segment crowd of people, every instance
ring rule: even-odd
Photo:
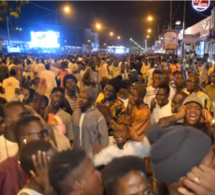
[[[118,56],[112,55],[86,54],[74,56],[70,55],[59,56],[25,54],[21,55],[0,55],[0,195],[136,195],[215,195],[215,152],[214,147],[215,125],[215,63],[209,62],[206,55],[202,58],[196,55],[188,56],[183,60],[174,54],[130,54]]]

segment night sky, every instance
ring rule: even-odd
[[[170,1],[108,1],[93,1],[95,2],[73,1],[68,2],[60,1],[31,1],[33,3],[58,12],[57,19],[58,25],[63,26],[69,29],[73,28],[77,29],[82,28],[93,27],[96,21],[99,21],[105,28],[100,32],[103,36],[107,34],[112,30],[115,34],[119,35],[123,38],[122,41],[125,42],[131,37],[142,45],[146,36],[146,32],[149,27],[157,34],[162,33],[163,27],[169,23]],[[40,27],[43,25],[49,25],[49,29],[53,26],[54,29],[56,19],[55,15],[50,11],[40,8],[30,3],[22,8],[22,12],[18,20],[17,18],[14,24],[23,26],[30,25],[34,27]],[[191,1],[187,1],[186,18],[186,27],[192,25],[205,18],[194,10],[191,5]],[[183,1],[173,1],[173,24],[177,19],[182,21],[183,15]],[[71,15],[65,15],[62,11],[62,7],[65,5],[71,5],[72,9]],[[150,26],[146,19],[149,14],[153,16],[154,20]],[[210,9],[200,14],[206,15],[210,15],[212,7],[208,8]],[[154,41],[154,33],[151,39],[151,41]]]

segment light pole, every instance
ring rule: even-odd
[[[183,37],[182,50],[182,59],[184,59],[185,52],[184,49],[185,48],[184,45],[184,40],[185,30],[185,26],[186,12],[186,1],[184,1],[184,7],[183,20]]]

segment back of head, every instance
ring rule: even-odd
[[[64,182],[67,178],[69,175],[74,174],[74,173],[83,162],[85,160],[86,156],[85,152],[81,150],[76,150],[72,149],[74,150],[69,150],[60,152],[55,155],[51,160],[50,164],[49,175],[50,182],[52,186],[59,195],[68,194],[72,192],[73,188],[73,183],[75,179],[71,181],[69,187],[66,182],[65,184]]]
[[[143,84],[138,84],[134,86],[133,89],[136,90],[139,96],[139,97],[143,99],[145,97],[146,91],[146,86]]]
[[[24,109],[23,110],[24,112],[26,109],[23,103],[19,101],[10,101],[12,102],[8,102],[5,106],[5,108],[12,108],[18,106],[19,106]]]
[[[45,65],[46,70],[50,70],[50,65],[52,64],[48,63]]]
[[[35,171],[35,170],[32,159],[32,155],[38,156],[37,155],[37,153],[39,150],[43,152],[46,152],[52,148],[51,144],[48,142],[40,140],[36,141],[34,141],[30,142],[23,146],[23,147],[20,152],[20,159],[21,165],[26,174],[30,177],[31,177],[30,171],[32,170]]]
[[[139,157],[129,156],[125,156],[127,157],[116,158],[114,159],[103,169],[102,174],[102,179],[104,183],[106,191],[108,195],[117,195],[118,193],[118,185],[117,183],[119,179],[131,172],[136,171],[140,172],[145,175],[145,165],[143,159],[137,158]]]
[[[160,127],[157,127],[150,132],[150,140],[154,139],[153,140],[154,144],[152,145],[151,152],[150,157],[151,155],[151,162],[152,170],[156,179],[160,182],[165,183],[170,183],[177,182],[180,178],[185,176],[190,170],[191,172],[192,167],[199,165],[210,150],[212,144],[211,140],[208,136],[196,129],[192,127],[176,126],[172,126],[164,129]]]
[[[16,76],[16,70],[15,69],[11,69],[9,73],[10,73],[10,76]]]
[[[61,68],[63,69],[68,68],[68,63],[66,61],[62,61],[61,64]]]

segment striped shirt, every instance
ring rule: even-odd
[[[66,93],[65,96],[65,97],[67,101],[68,101],[73,112],[78,109],[79,109],[80,105],[79,107],[79,98],[77,94],[76,95],[77,98],[74,100],[70,98]]]

